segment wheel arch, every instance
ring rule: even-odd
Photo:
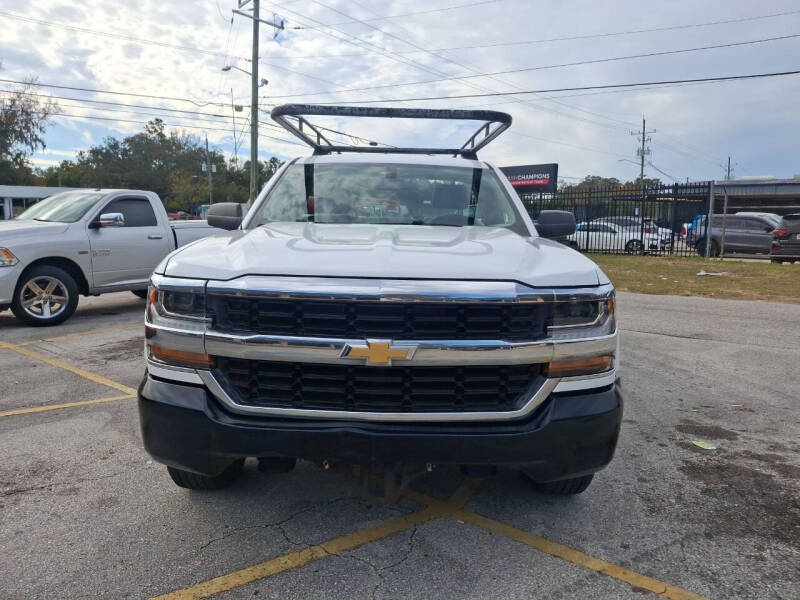
[[[18,282],[34,267],[46,265],[53,266],[60,268],[72,275],[78,286],[80,294],[89,295],[89,283],[81,267],[73,260],[63,257],[58,256],[38,258],[27,265],[20,275]]]

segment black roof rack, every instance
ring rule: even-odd
[[[286,104],[275,107],[271,112],[272,119],[313,148],[315,155],[346,152],[390,153],[411,154],[449,154],[475,159],[477,151],[484,147],[510,127],[512,120],[511,115],[498,111],[480,110],[399,108],[294,104]],[[311,115],[320,116],[334,116],[423,119],[474,120],[485,122],[467,140],[460,148],[429,148],[382,146],[353,146],[334,144],[323,134],[324,129],[309,122],[306,117]]]

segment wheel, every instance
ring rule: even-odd
[[[244,463],[244,459],[239,459],[231,464],[230,466],[217,476],[207,476],[187,471],[173,467],[167,467],[168,472],[174,483],[180,487],[195,490],[204,490],[202,491],[221,489],[227,487],[237,479],[241,472]]]
[[[696,251],[700,256],[705,257],[706,247],[706,241],[702,239],[698,241],[695,247]],[[718,243],[712,239],[710,250],[710,257],[716,257],[720,255],[720,249]]]
[[[625,249],[626,253],[631,254],[641,254],[645,248],[643,244],[640,240],[636,239],[635,240],[631,240],[626,244]]]
[[[776,264],[781,264],[784,262],[783,259],[776,258],[772,258],[771,261],[771,263]]]
[[[593,474],[589,474],[580,477],[551,482],[542,483],[532,482],[534,489],[540,493],[550,495],[574,495],[579,494],[586,490],[593,479]]]
[[[63,322],[75,312],[78,304],[78,286],[73,277],[69,273],[58,267],[49,265],[41,265],[32,268],[25,272],[17,284],[11,308],[16,318],[27,324],[37,326],[51,326]]]
[[[140,290],[132,290],[132,293],[136,296],[142,299],[146,299],[147,298],[148,290],[146,289],[142,289]]]

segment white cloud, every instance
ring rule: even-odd
[[[384,33],[358,23],[335,26],[342,34],[311,22],[339,23],[348,19],[313,2],[262,0],[262,15],[271,20],[274,11],[291,26],[306,25],[306,29],[284,31],[274,40],[266,25],[262,30],[260,74],[271,82],[260,94],[267,97],[401,83],[750,40],[796,33],[800,15],[713,26],[575,40],[430,53],[421,50],[576,36],[726,20],[798,9],[792,0],[775,0],[770,5],[712,0],[701,3],[642,3],[632,0],[608,2],[565,0],[559,3],[533,3],[528,0],[503,0],[469,8],[369,22]],[[238,16],[230,25],[231,0],[213,1],[109,3],[96,0],[53,0],[43,5],[0,0],[2,10],[35,18],[166,43],[192,46],[217,55],[184,51],[132,40],[101,36],[1,17],[4,34],[2,78],[17,79],[36,74],[41,82],[219,102],[221,106],[50,89],[59,96],[173,108],[205,114],[193,115],[101,104],[64,108],[65,113],[120,119],[108,122],[60,118],[48,133],[48,144],[79,151],[109,135],[119,136],[138,131],[149,118],[160,113],[164,121],[179,127],[206,127],[210,142],[232,153],[230,113],[231,89],[237,103],[249,104],[249,79],[238,70],[220,71],[227,62],[249,71],[250,22]],[[558,162],[562,173],[574,176],[595,174],[634,178],[637,169],[619,158],[635,159],[636,141],[628,132],[640,126],[642,113],[657,132],[652,137],[653,163],[679,178],[718,178],[728,153],[739,165],[739,175],[767,172],[787,176],[800,170],[795,154],[800,78],[777,79],[608,93],[550,94],[552,100],[535,96],[479,98],[407,104],[440,107],[481,106],[511,112],[514,126],[480,155],[497,163]],[[794,39],[726,49],[525,72],[487,78],[432,83],[369,91],[268,99],[263,103],[291,101],[323,102],[464,94],[710,76],[794,69],[798,64],[800,41]],[[359,123],[331,120],[333,127],[394,144],[435,144],[454,139],[455,128],[439,124]],[[399,0],[350,3],[340,0],[324,2],[356,19],[450,7],[466,0]],[[290,156],[308,151],[267,137],[260,142],[261,156]],[[262,124],[261,133],[287,139],[288,134]],[[248,156],[249,136],[245,133],[238,155]],[[236,114],[237,128],[244,124],[247,112]],[[335,58],[318,58],[326,54],[348,55]],[[204,129],[186,129],[202,136]]]

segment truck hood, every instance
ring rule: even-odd
[[[0,221],[0,246],[4,246],[9,242],[23,238],[39,238],[45,236],[56,235],[63,232],[69,227],[69,223],[48,222],[28,220],[10,220],[6,221]]]
[[[165,275],[174,277],[229,280],[245,275],[272,275],[297,276],[485,280],[512,280],[532,286],[596,286],[605,278],[594,263],[577,252],[556,242],[537,237],[524,237],[502,228],[395,225],[351,225],[300,223],[273,223],[257,228],[204,239],[178,250],[169,257],[164,268]]]

